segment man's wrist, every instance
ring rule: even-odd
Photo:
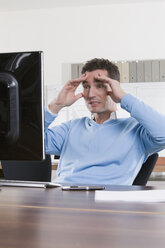
[[[50,102],[52,103],[48,104],[48,108],[50,112],[54,114],[58,114],[60,110],[64,107],[63,105],[59,105],[54,102]]]
[[[123,97],[127,94],[126,92],[122,92],[120,95],[120,102],[121,102]]]

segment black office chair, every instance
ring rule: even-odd
[[[142,166],[132,185],[146,185],[149,178],[155,166],[158,159],[158,153],[155,153],[148,157],[148,158],[144,164]]]
[[[51,162],[51,157],[50,155],[46,155],[46,157],[44,160],[40,161],[16,161],[2,160],[1,163],[3,171],[4,177],[7,180],[15,180],[34,181],[41,181],[50,182],[51,180],[51,171],[52,167]]]

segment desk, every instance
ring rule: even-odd
[[[0,194],[0,247],[5,248],[20,248],[89,248],[135,248],[139,247],[152,248],[164,248],[165,240],[165,203],[149,203],[145,204],[141,203],[102,202],[95,202],[94,198],[95,192],[73,192],[63,191],[59,188],[48,189],[34,188],[30,188],[2,187]],[[112,190],[133,189],[140,189],[136,186],[124,187],[111,187]]]

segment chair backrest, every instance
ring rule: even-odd
[[[52,170],[51,161],[51,157],[50,155],[46,155],[46,157],[44,160],[40,161],[16,161],[2,160],[1,163],[3,171],[4,177],[7,180],[15,180],[34,181],[43,181],[47,182],[51,181],[51,168]]]
[[[155,153],[148,157],[148,158],[144,164],[143,164],[141,168],[132,185],[146,185],[149,178],[156,164],[158,157],[158,153]]]

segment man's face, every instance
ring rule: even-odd
[[[91,113],[95,113],[112,112],[114,111],[114,104],[115,104],[108,94],[107,93],[107,89],[106,85],[102,82],[96,79],[95,80],[95,76],[98,76],[98,74],[107,76],[108,78],[108,73],[106,70],[98,69],[90,72],[87,72],[87,79],[82,83],[83,87],[83,93],[84,97],[87,107]]]

